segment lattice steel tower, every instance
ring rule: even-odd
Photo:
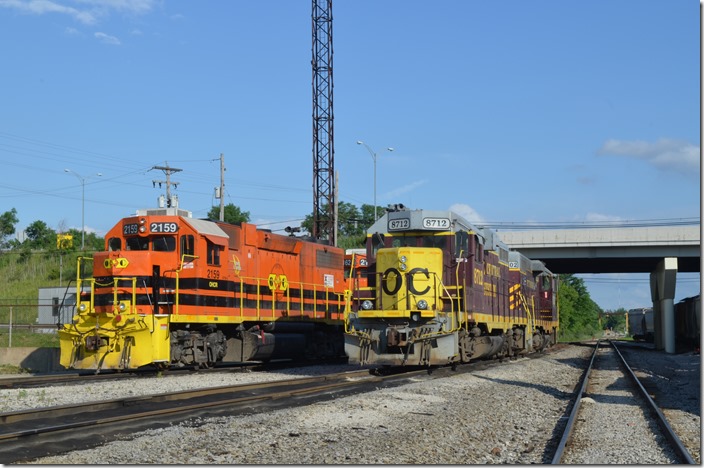
[[[336,220],[334,215],[335,205],[334,175],[333,100],[333,58],[332,35],[332,0],[312,0],[312,64],[313,78],[312,82],[313,94],[313,194],[314,201],[313,222],[313,237],[317,239],[326,239],[330,245],[335,245],[335,226]]]

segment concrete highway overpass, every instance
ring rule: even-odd
[[[677,272],[701,272],[701,227],[697,226],[671,226],[573,229],[563,230],[499,231],[499,236],[510,248],[520,251],[529,258],[543,261],[548,269],[554,273],[650,273],[650,283],[654,314],[655,347],[674,354],[675,349],[674,318],[674,300],[676,276]]]
[[[604,228],[521,231],[499,231],[500,238],[513,249],[520,251],[529,258],[542,260],[548,269],[554,273],[620,273],[653,272],[664,258],[677,258],[679,272],[699,272],[701,264],[701,234],[699,226],[677,226],[671,227],[660,226],[654,227]]]

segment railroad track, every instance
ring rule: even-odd
[[[75,405],[67,405],[0,414],[0,464],[19,463],[41,457],[93,447],[136,432],[162,427],[193,419],[254,413],[313,403],[352,394],[401,385],[425,379],[440,378],[472,369],[468,366],[467,370],[437,369],[430,373],[427,369],[384,375],[376,375],[364,370],[314,377],[186,391],[118,399]]]
[[[88,383],[98,381],[125,379],[143,377],[150,377],[156,375],[176,375],[196,372],[204,373],[230,372],[239,370],[254,371],[267,371],[327,364],[335,364],[342,363],[342,360],[334,360],[319,362],[304,363],[285,360],[287,361],[276,361],[265,363],[255,362],[233,363],[219,364],[215,367],[209,368],[184,367],[164,370],[148,369],[133,370],[121,372],[111,371],[100,373],[82,371],[78,372],[66,371],[52,374],[32,375],[27,374],[11,375],[0,375],[0,389],[28,388],[55,385],[83,383]]]
[[[638,459],[629,462],[639,464],[666,463],[697,464],[673,430],[665,417],[628,365],[615,345],[605,346],[598,342],[585,373],[552,463],[557,464],[597,464],[618,463],[614,458],[623,455],[635,439],[652,440],[651,444],[638,444],[637,455]]]

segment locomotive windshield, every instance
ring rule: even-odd
[[[152,251],[161,251],[168,252],[175,251],[176,247],[176,240],[174,236],[157,236],[152,239]]]
[[[411,235],[407,236],[393,237],[391,241],[391,247],[431,247],[444,249],[447,245],[448,236]]]
[[[150,246],[153,251],[171,252],[176,250],[176,240],[174,236],[155,236],[150,239],[146,237],[130,237],[125,239],[125,249],[132,251],[143,251],[150,250]],[[108,246],[109,250],[114,251],[121,250],[121,238],[111,238],[108,242]]]

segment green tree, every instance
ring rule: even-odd
[[[238,207],[231,203],[224,206],[224,222],[233,224],[250,221],[250,213],[247,211],[243,211]],[[219,206],[215,206],[211,208],[208,214],[208,218],[212,220],[219,220],[220,212]]]
[[[53,229],[49,228],[45,222],[40,220],[37,220],[30,224],[25,230],[27,238],[25,242],[29,248],[36,249],[47,249],[55,248],[56,242],[56,233]]]
[[[374,206],[365,204],[361,205],[361,209],[350,203],[341,201],[338,204],[338,223],[337,246],[346,249],[364,247],[366,238],[366,231],[374,222]],[[301,224],[301,228],[311,234],[313,229],[313,213],[307,215]],[[324,210],[327,213],[327,204]],[[324,216],[323,221],[328,221]]]
[[[7,237],[12,235],[15,231],[15,225],[20,221],[17,217],[17,212],[15,208],[12,209],[3,213],[0,217],[0,248],[7,248],[10,242],[6,241]]]
[[[627,311],[623,308],[619,308],[618,310],[614,311],[608,311],[602,314],[602,325],[604,329],[608,329],[612,330],[616,332],[626,332],[626,315]]]
[[[338,225],[338,238],[345,237],[355,237],[366,235],[366,230],[373,222],[373,206],[369,205],[362,205],[362,211],[351,203],[340,201],[338,204],[338,211],[337,215]],[[313,221],[313,213],[307,215],[301,225],[308,233],[312,233]],[[323,211],[328,213],[328,208],[326,204]],[[327,221],[327,217],[323,217],[323,221]]]
[[[374,205],[363,204],[361,207],[361,213],[363,222],[362,223],[365,230],[372,226],[376,220],[374,218]],[[377,207],[377,214],[380,218],[385,211],[383,207]]]
[[[562,339],[566,341],[579,340],[592,337],[601,333],[599,325],[599,315],[601,310],[596,303],[592,300],[584,283],[584,280],[571,275],[560,275],[559,303],[560,307],[560,327]]]

